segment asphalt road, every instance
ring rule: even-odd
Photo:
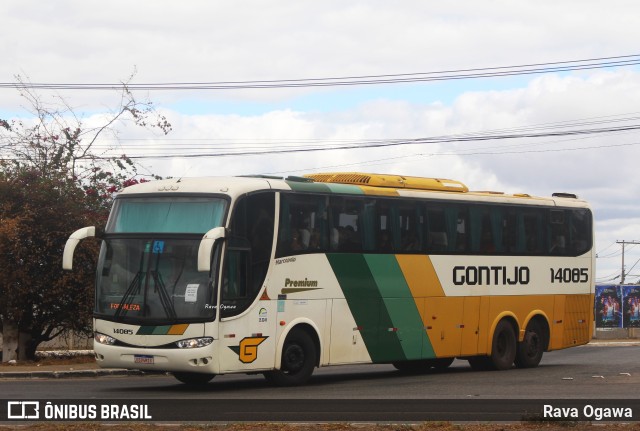
[[[420,375],[404,375],[388,365],[343,366],[317,369],[308,385],[294,388],[274,388],[260,375],[232,375],[218,376],[203,388],[187,387],[168,375],[87,378],[2,380],[1,385],[4,399],[75,400],[93,401],[110,400],[133,403],[146,402],[153,403],[156,414],[174,407],[185,412],[192,408],[196,413],[206,406],[216,405],[219,411],[226,411],[227,415],[204,418],[211,420],[344,420],[358,420],[355,410],[371,420],[439,419],[439,416],[411,416],[417,409],[424,413],[424,406],[428,405],[436,412],[446,411],[449,407],[459,414],[469,414],[474,419],[497,420],[514,418],[485,415],[501,412],[501,405],[514,407],[518,411],[525,411],[529,400],[538,408],[541,402],[559,404],[550,400],[569,400],[578,404],[580,408],[589,403],[617,403],[629,399],[635,415],[640,415],[640,346],[584,346],[560,351],[545,353],[541,365],[534,369],[480,372],[471,370],[466,361],[456,360],[448,370]],[[349,410],[350,414],[338,415],[341,409]],[[406,409],[405,416],[396,416]],[[440,419],[453,419],[447,416]]]

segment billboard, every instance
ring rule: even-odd
[[[602,286],[596,286],[595,303],[595,319],[597,328],[618,328],[622,327],[622,291],[621,286],[613,285],[606,285]]]
[[[595,321],[597,328],[640,328],[640,285],[601,285],[596,287],[595,296]]]
[[[628,328],[640,328],[640,286],[622,286],[623,304],[623,327]]]

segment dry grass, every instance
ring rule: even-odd
[[[22,426],[0,426],[0,428],[33,431],[149,431],[160,429],[170,431],[280,431],[363,431],[367,430],[382,431],[434,431],[438,430],[451,431],[595,431],[606,430],[629,431],[640,431],[640,424],[597,424],[566,422],[549,422],[514,424],[454,424],[446,422],[432,422],[417,424],[377,424],[373,423],[353,424],[336,423],[324,424],[315,424],[251,423],[225,424],[200,424],[194,425],[172,424],[114,424],[80,423],[43,424]]]

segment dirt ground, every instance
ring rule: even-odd
[[[96,424],[92,423],[56,424],[45,424],[25,426],[0,426],[0,430],[7,429],[14,430],[43,431],[150,431],[159,429],[169,431],[204,431],[208,430],[217,431],[358,431],[368,430],[381,431],[434,431],[438,430],[451,431],[596,431],[604,430],[640,431],[640,423],[630,424],[596,424],[564,422],[560,423],[490,424],[455,424],[443,422],[434,423],[412,424],[377,424],[373,423],[345,424],[303,424],[260,423],[240,424],[205,424],[191,425],[169,424]]]

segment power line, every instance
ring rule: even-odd
[[[634,241],[622,240],[620,241],[615,241],[619,244],[621,244],[622,248],[622,260],[621,271],[620,284],[624,284],[626,275],[625,270],[625,245],[629,244],[633,247],[637,246],[635,245],[640,245],[640,241]],[[640,260],[640,258],[632,267],[629,271],[630,272]]]
[[[603,253],[617,243],[615,241],[611,243],[606,247],[598,252],[596,252],[596,257],[600,257],[599,255]]]
[[[608,68],[640,65],[640,54],[564,61],[505,66],[411,73],[334,77],[236,81],[188,82],[142,83],[37,83],[15,82],[0,82],[0,88],[21,88],[67,90],[110,90],[126,88],[133,90],[220,90],[265,89],[367,85],[409,83],[499,77],[573,71],[580,70]]]
[[[133,155],[126,156],[131,159],[199,158],[210,157],[244,156],[270,154],[271,155],[278,154],[312,152],[339,150],[366,149],[412,145],[433,144],[526,138],[536,138],[566,136],[580,136],[599,135],[608,133],[633,131],[640,129],[640,125],[629,125],[631,126],[613,127],[594,129],[584,129],[535,133],[522,133],[490,134],[483,132],[475,134],[452,135],[446,136],[409,139],[369,140],[343,144],[328,145],[324,143],[307,146],[302,145],[255,148],[238,147],[218,148],[218,152],[200,153],[182,153]],[[638,142],[629,143],[598,145],[567,148],[537,149],[523,149],[523,147],[507,151],[504,146],[490,147],[482,149],[464,150],[453,152],[430,153],[429,156],[440,156],[457,155],[462,156],[485,155],[497,155],[558,152],[633,146],[640,145]],[[115,156],[91,156],[93,160],[104,160],[111,159]],[[182,147],[179,151],[185,151]]]
[[[431,143],[446,143],[457,142],[454,140],[445,140],[431,141],[415,140],[413,141],[390,142],[366,145],[354,145],[330,147],[330,148],[317,147],[290,149],[268,149],[261,151],[238,151],[211,153],[173,154],[139,155],[127,156],[131,159],[155,159],[178,158],[225,157],[232,156],[247,156],[251,155],[297,153],[339,150],[367,149]],[[522,154],[531,153],[542,153],[572,151],[633,146],[640,145],[640,142],[616,144],[599,145],[569,148],[549,149],[538,149],[503,151],[479,151],[459,152],[437,153],[430,153],[429,156],[441,156],[456,155],[463,156],[486,155]],[[508,139],[506,138],[493,138],[496,139]],[[106,160],[112,157],[105,157]]]

